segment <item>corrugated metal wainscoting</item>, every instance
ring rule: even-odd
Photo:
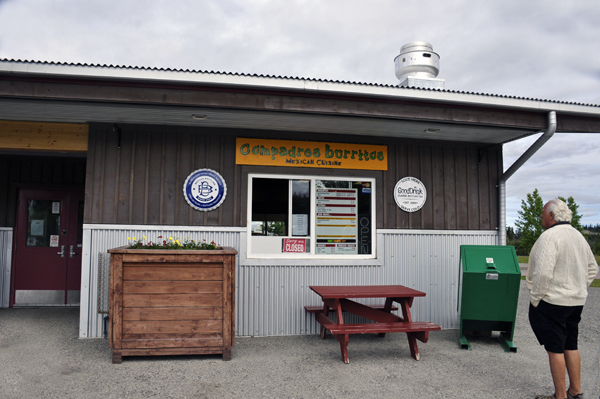
[[[13,232],[13,228],[0,228],[0,308],[5,308],[9,306],[11,271],[12,254]]]
[[[80,310],[80,323],[79,334],[80,338],[103,337],[103,324],[104,314],[98,312],[98,299],[99,259],[103,257],[98,254],[105,253],[109,249],[127,245],[127,238],[135,237],[139,239],[145,236],[151,241],[156,241],[158,236],[167,237],[177,237],[183,239],[214,241],[220,245],[232,247],[237,249],[240,247],[239,240],[241,230],[246,228],[196,227],[149,226],[100,225],[84,224],[81,297]],[[239,270],[239,261],[236,255],[236,269]]]
[[[415,320],[431,321],[445,328],[458,328],[457,305],[460,251],[460,245],[497,245],[498,236],[496,231],[378,230],[378,259],[366,261],[350,261],[346,264],[324,260],[309,262],[287,262],[247,260],[245,256],[246,234],[245,228],[217,228],[203,227],[180,229],[169,227],[128,226],[84,225],[84,258],[83,263],[80,337],[102,337],[102,314],[97,313],[98,253],[127,243],[127,237],[146,235],[149,239],[161,235],[213,240],[219,244],[236,248],[240,254],[236,257],[236,335],[241,336],[291,335],[296,334],[318,334],[319,330],[313,314],[304,311],[304,305],[321,305],[320,298],[309,289],[309,285],[367,285],[400,284],[426,292],[427,297],[414,299],[412,314]]]
[[[260,335],[319,334],[319,327],[314,315],[304,311],[304,305],[322,305],[321,299],[308,288],[312,285],[374,285],[401,284],[427,293],[426,298],[415,298],[412,309],[413,319],[433,322],[445,328],[458,328],[457,306],[460,250],[460,245],[497,245],[497,231],[445,231],[423,230],[378,230],[378,259],[362,265],[357,260],[348,265],[328,265],[326,260],[316,261],[317,266],[297,265],[245,265],[242,255],[240,269],[237,275],[236,332],[239,336]],[[363,303],[381,302],[364,300]],[[357,322],[349,318],[348,322]]]

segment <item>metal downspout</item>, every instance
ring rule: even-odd
[[[557,122],[555,110],[548,113],[548,128],[544,131],[542,136],[532,144],[528,150],[507,169],[499,179],[498,185],[499,189],[499,202],[500,206],[499,213],[499,245],[506,245],[506,206],[505,191],[506,181],[524,164],[552,137],[556,130]]]

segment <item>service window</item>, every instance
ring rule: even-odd
[[[353,178],[312,176],[308,177],[249,174],[248,219],[249,238],[248,243],[248,258],[375,258],[375,180],[371,178]]]

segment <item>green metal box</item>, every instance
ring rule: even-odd
[[[460,322],[459,340],[462,348],[471,349],[470,344],[465,336],[465,332],[484,332],[501,331],[499,339],[505,351],[517,352],[513,340],[521,277],[521,273],[514,246],[461,245],[461,263],[459,285],[459,299],[458,303]]]

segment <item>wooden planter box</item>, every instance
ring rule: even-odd
[[[121,363],[122,356],[222,354],[223,360],[231,360],[231,348],[234,344],[235,257],[237,251],[229,246],[219,250],[149,250],[120,247],[108,251],[111,255],[110,294],[110,346],[113,351],[113,363]]]

